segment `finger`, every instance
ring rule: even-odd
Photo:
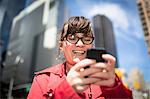
[[[110,70],[107,63],[99,62],[98,63],[91,65],[91,67],[98,68],[102,70],[102,72],[106,72],[110,71]]]
[[[115,57],[111,56],[113,55],[108,54],[105,54],[101,56],[106,60],[108,61],[105,63],[107,65],[107,69],[108,71],[112,71],[114,69],[116,60]]]
[[[99,73],[95,73],[91,75],[90,76],[90,77],[103,79],[104,80],[111,79],[115,79],[115,74],[110,72],[97,72]]]
[[[99,73],[95,73],[91,75],[90,76],[90,77],[103,79],[109,79],[109,74],[104,72],[105,73],[101,72],[97,72]]]
[[[81,60],[78,58],[76,58],[72,60],[76,63],[77,63]]]
[[[72,70],[68,72],[67,77],[76,78],[74,77],[79,77],[80,76],[78,72]]]
[[[106,64],[102,62],[97,62],[99,63],[96,63],[90,66],[95,68],[106,69],[107,67],[107,65]]]
[[[114,65],[115,65],[116,59],[115,57],[109,54],[103,54],[102,57],[103,58],[107,61],[109,61],[107,63]]]
[[[93,78],[89,77],[87,78],[83,78],[83,85],[87,85],[95,83],[99,81],[99,78]]]
[[[100,78],[93,78],[87,77],[89,78],[77,78],[73,79],[72,87],[74,85],[84,85],[82,86],[92,84],[100,80],[98,79]]]
[[[82,70],[83,71],[79,73],[81,77],[83,77],[91,75],[97,72],[102,72],[102,69],[90,67],[91,68],[89,68]]]
[[[84,85],[84,83],[83,78],[81,78],[77,77],[79,78],[75,78],[71,81],[73,82],[72,85]]]
[[[93,84],[97,85],[110,87],[113,87],[115,83],[115,80],[114,79],[111,79],[107,80],[101,80]]]
[[[77,93],[83,92],[85,90],[91,86],[89,85],[77,85],[79,86],[75,86],[77,87],[75,88]]]
[[[89,66],[95,63],[96,63],[96,61],[91,59],[85,59],[81,61],[76,64],[72,67],[73,70],[78,71],[82,68],[87,67],[85,66]]]

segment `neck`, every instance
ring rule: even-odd
[[[73,66],[73,64],[71,64],[68,62],[66,62],[65,69],[66,75]]]

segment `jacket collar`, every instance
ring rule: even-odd
[[[59,63],[61,64],[54,65],[48,68],[41,71],[34,73],[37,75],[44,74],[48,74],[52,73],[60,76],[61,78],[65,73],[65,63]]]

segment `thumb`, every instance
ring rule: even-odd
[[[87,67],[85,66],[89,66],[97,62],[94,60],[88,59],[84,59],[80,61],[76,60],[74,61],[78,62],[72,67],[73,70],[78,71],[82,68]]]
[[[72,60],[76,63],[80,62],[80,59],[78,58],[76,58]]]

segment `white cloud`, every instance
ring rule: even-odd
[[[127,16],[124,10],[118,5],[116,4],[104,3],[102,4],[97,4],[90,7],[87,7],[87,9],[83,9],[83,11],[82,11],[86,16],[91,17],[97,14],[101,14],[105,15],[111,19],[111,20],[114,24],[115,28],[122,28],[124,30],[128,29],[129,25]],[[88,10],[88,14],[87,12]]]
[[[143,39],[143,34],[141,33],[142,31],[139,27],[138,29],[140,22],[139,24],[138,18],[135,12],[135,16],[134,16],[129,13],[123,8],[118,4],[110,3],[101,3],[93,4],[87,3],[87,4],[83,6],[83,2],[78,3],[79,5],[83,7],[83,9],[81,9],[81,11],[84,15],[88,17],[92,17],[97,14],[101,14],[105,15],[113,22],[113,26],[115,31],[116,36],[121,37],[127,35],[131,35],[131,36],[136,38]]]

